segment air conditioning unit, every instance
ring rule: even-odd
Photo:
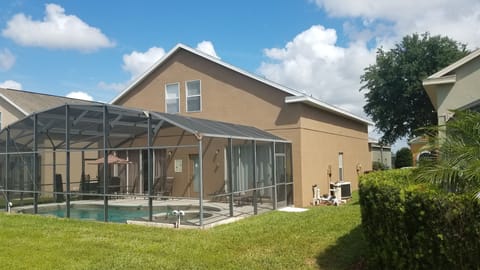
[[[335,188],[340,188],[341,195],[341,199],[348,199],[352,197],[351,192],[351,182],[341,181],[343,182],[330,183],[330,187],[331,195],[335,195],[334,192]]]
[[[341,198],[343,199],[347,199],[352,197],[351,190],[351,182],[340,182],[336,184],[341,186]]]

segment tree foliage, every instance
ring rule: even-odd
[[[480,113],[471,111],[456,111],[454,118],[447,122],[445,126],[435,127],[431,128],[432,133],[436,134],[440,133],[440,136],[433,136],[426,148],[436,155],[434,158],[427,162],[422,162],[415,173],[418,180],[430,182],[438,185],[448,191],[460,193],[465,192],[476,192],[480,185]]]
[[[418,128],[435,125],[437,121],[436,113],[422,85],[422,80],[464,56],[468,53],[465,45],[446,37],[434,36],[425,33],[405,36],[400,43],[395,45],[393,49],[386,51],[381,48],[377,50],[376,63],[366,68],[364,73],[361,77],[362,86],[359,91],[365,91],[366,104],[364,108],[366,114],[370,116],[375,124],[377,129],[383,133],[382,142],[387,143],[393,143],[399,138],[416,136]]]
[[[406,147],[405,147],[403,148],[402,148],[396,152],[395,164],[395,168],[411,167],[413,164],[413,160],[412,153],[410,149]]]

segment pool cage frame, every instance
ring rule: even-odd
[[[198,193],[199,213],[199,226],[204,227],[204,157],[205,149],[204,142],[207,138],[226,140],[225,151],[226,173],[225,186],[226,192],[221,195],[226,196],[229,207],[229,215],[234,216],[235,195],[246,191],[254,193],[251,199],[254,214],[258,214],[257,203],[259,197],[257,175],[257,143],[268,144],[271,164],[271,185],[263,188],[271,188],[273,209],[277,209],[279,189],[284,195],[286,204],[293,204],[293,179],[290,142],[279,137],[253,127],[150,111],[105,104],[82,105],[66,104],[42,112],[34,113],[0,131],[0,190],[5,196],[5,209],[9,209],[12,194],[31,194],[34,214],[38,213],[39,194],[46,193],[42,188],[42,176],[40,170],[40,154],[47,153],[53,156],[53,179],[56,174],[56,153],[64,153],[65,163],[65,192],[53,191],[54,196],[59,194],[65,197],[66,217],[70,217],[72,196],[85,196],[89,194],[72,190],[71,173],[71,154],[80,152],[82,157],[81,179],[83,183],[85,174],[84,151],[97,152],[99,157],[107,157],[115,151],[147,151],[147,172],[148,190],[143,196],[148,199],[148,221],[153,221],[153,201],[159,197],[154,194],[154,171],[153,154],[155,149],[178,149],[182,148],[197,149],[199,168],[199,189]],[[243,141],[252,151],[247,152],[252,163],[249,180],[253,187],[241,190],[234,190],[234,178],[236,177],[234,168],[234,141]],[[101,173],[103,192],[94,196],[103,198],[104,213],[103,220],[108,221],[109,200],[118,194],[109,193],[111,166],[108,162],[108,158],[104,158]],[[156,140],[164,131],[176,138],[184,139],[189,143],[168,145],[157,145]],[[288,175],[277,176],[276,154],[280,148],[287,157],[284,162],[289,169]],[[18,183],[14,176],[15,172],[12,168],[20,169],[11,163],[19,159],[22,160],[26,177],[28,183]]]

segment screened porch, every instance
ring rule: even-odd
[[[0,199],[5,210],[39,214],[52,214],[69,218],[85,218],[105,221],[170,223],[179,220],[173,214],[183,210],[183,224],[202,227],[217,222],[264,212],[288,205],[293,203],[293,190],[291,146],[288,141],[256,128],[228,123],[108,105],[65,105],[33,114],[3,129],[0,134]],[[83,217],[82,212],[92,210],[92,214],[87,213]]]

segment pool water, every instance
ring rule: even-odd
[[[125,223],[129,220],[148,220],[148,207],[142,206],[109,206],[108,211],[108,222]],[[188,211],[182,219],[182,223],[188,223],[195,224],[188,221],[194,219],[199,219],[198,207],[190,206],[157,206],[153,208],[154,221],[164,223],[173,223],[177,218],[171,214],[172,209],[179,210],[184,210]],[[104,219],[104,209],[103,205],[94,205],[72,204],[70,210],[70,218],[103,221]],[[38,214],[45,215],[51,215],[63,218],[66,217],[66,209],[65,205],[56,205],[58,206],[44,207],[38,207]],[[33,213],[33,209],[20,211],[26,213]],[[204,213],[204,217],[209,217],[213,214]],[[210,209],[209,208],[203,210],[207,210],[220,211],[214,208]]]

